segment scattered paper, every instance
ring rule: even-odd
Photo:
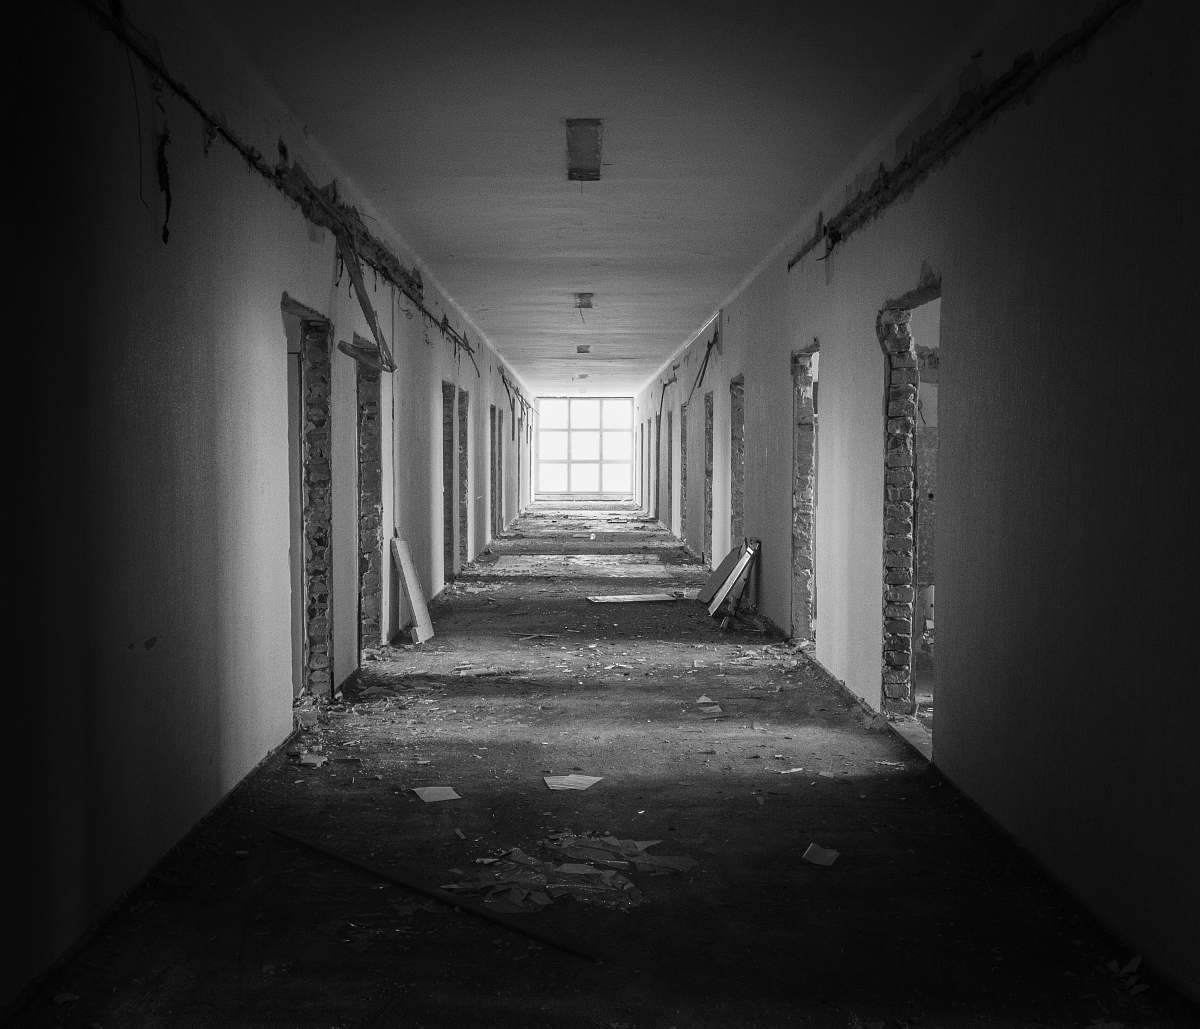
[[[783,770],[779,770],[779,774],[786,775],[804,772],[805,771],[804,767],[795,767]]]
[[[443,786],[433,786],[431,787],[416,787],[412,790],[423,802],[428,803],[462,799],[453,787]]]
[[[544,776],[544,780],[548,788],[552,790],[586,790],[604,778],[573,773],[568,775],[554,776]]]
[[[305,766],[320,767],[324,765],[328,760],[327,756],[321,754],[309,753],[303,753],[300,758],[300,764]]]
[[[804,860],[817,865],[827,867],[833,865],[839,856],[839,851],[822,847],[814,843],[810,843],[802,856]]]

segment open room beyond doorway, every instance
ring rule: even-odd
[[[535,494],[538,498],[566,500],[626,500],[631,498],[633,487],[633,403],[630,397],[540,397],[536,399],[537,424],[535,462]]]

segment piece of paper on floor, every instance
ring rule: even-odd
[[[827,867],[833,865],[839,856],[839,852],[835,849],[828,849],[811,842],[802,856],[804,860],[814,864]]]
[[[413,788],[413,792],[425,803],[462,799],[453,787],[443,786],[433,786],[431,787],[419,787]]]
[[[300,764],[306,766],[321,767],[327,762],[328,758],[324,755],[309,752],[301,755],[300,760]]]
[[[602,779],[598,777],[572,773],[568,775],[554,776],[545,776],[544,780],[548,788],[552,790],[586,790]]]

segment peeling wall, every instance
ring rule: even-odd
[[[38,770],[18,800],[10,881],[21,882],[20,896],[5,925],[16,960],[4,964],[1,1005],[91,926],[290,732],[293,723],[287,346],[280,304],[284,291],[331,321],[334,341],[371,334],[344,275],[338,280],[335,243],[223,141],[209,139],[198,115],[168,92],[162,97],[172,192],[168,242],[163,242],[166,207],[154,173],[150,81],[113,38],[99,31],[79,4],[30,9],[23,22],[12,146],[22,157],[20,188],[31,201],[13,233],[26,255],[19,287],[31,313],[21,337],[54,339],[47,348],[21,348],[17,371],[40,418],[21,429],[22,539],[13,594],[27,597],[17,710],[11,714],[21,767]],[[365,281],[397,356],[397,372],[379,384],[384,534],[407,533],[427,589],[441,586],[439,523],[431,517],[439,385],[444,376],[475,392],[479,402],[507,403],[490,349],[477,342],[482,378],[421,317],[409,318],[368,268]],[[269,154],[282,136],[318,182],[339,173],[262,86],[228,62],[201,15],[186,5],[170,10],[136,0],[122,6],[172,59],[172,70]],[[334,350],[330,382],[332,684],[337,687],[358,667],[358,447],[356,362]],[[389,559],[380,610],[391,633],[403,619]],[[461,314],[428,285],[425,299],[461,325]],[[52,74],[42,62],[49,53],[62,62]],[[477,461],[473,493],[484,493]]]

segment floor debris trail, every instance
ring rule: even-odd
[[[1192,1009],[1076,907],[880,719],[858,708],[811,658],[811,646],[733,622],[726,632],[694,596],[709,574],[670,534],[629,505],[536,505],[428,605],[436,636],[421,644],[374,647],[337,702],[301,704],[298,735],[175,851],[14,1022],[20,1026],[412,1026],[615,1029],[785,1027],[1153,1026],[1160,1029],[1198,1025]],[[676,602],[594,604],[588,597],[656,594]],[[401,867],[426,893],[375,873]],[[480,919],[455,913],[458,900]]]

